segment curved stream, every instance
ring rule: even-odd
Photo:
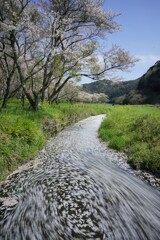
[[[17,198],[17,204],[9,207],[1,206],[0,229],[0,239],[7,240],[70,240],[93,239],[140,240],[156,240],[160,239],[160,193],[140,180],[119,168],[113,163],[107,154],[105,147],[99,140],[97,136],[97,130],[101,122],[104,115],[99,115],[82,121],[64,130],[48,143],[45,150],[45,155],[40,166],[14,175],[10,178],[10,184],[0,192],[2,197],[7,196]]]

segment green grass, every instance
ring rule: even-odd
[[[152,106],[115,106],[108,111],[107,118],[103,122],[99,130],[99,134],[102,139],[107,142],[109,147],[116,149],[120,151],[126,151],[128,155],[128,159],[132,166],[138,169],[144,169],[160,173],[160,108]]]
[[[91,115],[101,114],[106,112],[109,107],[107,105],[97,104],[75,104],[63,103],[56,105],[50,105],[46,103],[40,105],[40,108],[38,112],[34,112],[29,110],[29,106],[26,102],[25,108],[22,108],[20,102],[17,100],[12,99],[9,103],[8,108],[4,109],[0,113],[0,180],[4,179],[7,175],[14,170],[20,165],[26,162],[37,154],[40,149],[42,149],[47,139],[53,136],[67,126]]]

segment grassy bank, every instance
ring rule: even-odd
[[[107,118],[103,122],[99,130],[99,134],[102,139],[108,143],[109,147],[122,151],[126,150],[131,165],[138,169],[145,169],[154,172],[160,173],[160,108],[153,107],[149,106],[113,106],[107,114]]]
[[[16,100],[12,100],[9,104],[8,108],[4,109],[0,113],[0,180],[4,179],[6,175],[10,173],[20,165],[26,162],[31,158],[35,156],[38,152],[44,145],[47,139],[48,139],[67,126],[89,116],[98,114],[105,113],[108,107],[104,105],[96,104],[73,104],[65,103],[51,106],[46,103],[40,106],[39,112],[34,112],[29,109],[27,103],[24,108],[22,108],[20,102]]]

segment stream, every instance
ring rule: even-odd
[[[1,202],[0,209],[0,240],[92,240],[110,240],[114,239],[119,240],[160,240],[160,192],[145,183],[138,178],[125,171],[114,164],[110,156],[107,152],[104,144],[99,141],[97,131],[101,122],[105,115],[99,115],[90,117],[77,123],[61,132],[55,137],[48,142],[45,148],[40,154],[36,163],[22,171],[18,171],[9,177],[5,184],[1,184],[0,197],[10,199],[8,205]]]

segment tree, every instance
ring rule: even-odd
[[[8,21],[7,14],[7,2],[3,0],[0,4],[0,20],[1,24],[0,33],[0,73],[1,77],[0,82],[2,91],[1,92],[1,98],[3,99],[2,103],[2,107],[6,107],[7,101],[11,92],[11,84],[13,79],[16,72],[16,67],[15,63],[11,57],[10,58],[11,47],[10,47],[8,39],[9,35],[7,31],[4,31],[7,29],[7,25],[4,23]],[[8,14],[10,14],[12,18],[12,15],[12,14],[10,9],[8,9]]]
[[[99,60],[96,56],[98,52],[98,43],[99,39],[106,35],[106,33],[112,33],[115,31],[119,30],[119,26],[114,20],[117,14],[109,12],[105,13],[102,9],[102,1],[97,1],[91,0],[87,1],[78,0],[74,1],[50,1],[49,9],[54,12],[58,15],[58,20],[53,28],[55,32],[54,47],[56,47],[60,57],[61,61],[61,74],[54,79],[55,84],[52,92],[49,97],[49,101],[52,102],[58,93],[70,79],[74,79],[76,77],[84,76],[89,77],[93,79],[99,79],[103,78],[106,72],[115,69],[125,70],[135,62],[135,59],[129,56],[129,54],[122,49],[114,45],[111,50],[103,53],[103,62]]]
[[[37,33],[33,35],[34,16],[36,12],[35,8],[32,8],[30,4],[32,0],[17,0],[9,1],[3,0],[1,4],[1,9],[0,13],[1,21],[1,25],[0,40],[1,38],[0,51],[1,52],[0,59],[3,63],[2,67],[3,65],[4,72],[6,76],[6,92],[2,106],[6,105],[6,101],[9,95],[11,82],[14,73],[17,72],[19,76],[19,85],[17,89],[18,91],[21,87],[33,108],[33,102],[29,93],[27,90],[26,85],[27,81],[32,79],[32,77],[39,71],[34,71],[35,67],[38,65],[35,57],[32,62],[31,56],[32,57],[31,53],[34,52],[35,48],[36,41],[38,41],[37,37]],[[32,66],[29,70],[29,61]]]
[[[72,102],[76,102],[78,99],[79,92],[81,91],[81,88],[75,84],[76,83],[72,81],[68,81],[63,88],[57,95],[55,100],[57,101],[59,100],[63,100],[68,101],[72,103]]]
[[[103,12],[103,1],[99,0],[42,0],[38,1],[30,0],[3,0],[0,4],[0,19],[1,23],[0,34],[0,61],[3,63],[0,71],[4,74],[5,87],[4,102],[6,102],[11,90],[11,82],[15,81],[14,75],[18,75],[19,85],[13,90],[21,90],[29,102],[32,108],[37,112],[39,100],[43,101],[46,97],[51,104],[54,101],[67,83],[71,80],[85,76],[95,79],[102,79],[108,71],[113,71],[114,69],[125,70],[134,64],[135,59],[129,56],[127,52],[117,46],[113,46],[111,50],[104,52],[98,59],[99,51],[99,40],[108,34],[119,30],[119,26],[114,19],[119,15],[110,11]]]

